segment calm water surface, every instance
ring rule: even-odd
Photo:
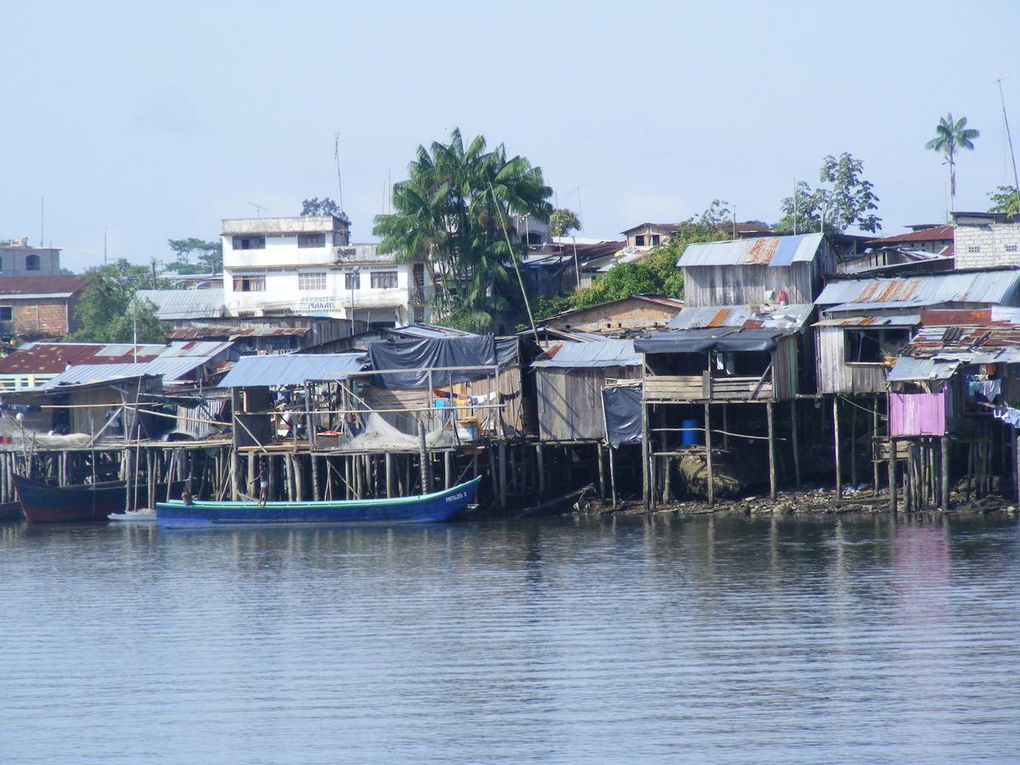
[[[1020,761],[1020,529],[1009,519],[898,522],[888,518],[780,521],[639,518],[377,529],[242,529],[184,533],[116,526],[0,527],[0,763],[681,762],[882,763]]]

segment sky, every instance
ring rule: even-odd
[[[102,262],[105,236],[108,256],[143,263],[170,258],[167,238],[217,238],[222,218],[298,214],[304,197],[339,197],[333,139],[339,131],[343,206],[351,218],[354,241],[372,241],[372,219],[386,209],[389,185],[404,178],[417,145],[446,139],[453,127],[498,144],[540,166],[559,206],[581,212],[584,236],[611,238],[641,222],[674,222],[699,214],[717,197],[735,206],[738,219],[775,221],[797,178],[815,185],[824,156],[848,151],[860,160],[878,195],[884,232],[900,233],[907,225],[946,220],[946,170],[940,157],[924,148],[941,116],[950,111],[981,131],[975,150],[959,158],[956,210],[985,210],[988,191],[1013,181],[997,79],[1001,79],[1014,139],[1020,145],[1020,3],[1005,0],[966,4],[933,0],[921,2],[557,2],[247,2],[5,2],[4,39],[0,49],[0,239],[25,236],[63,249],[62,264],[76,271]]]

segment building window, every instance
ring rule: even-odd
[[[233,288],[235,292],[264,292],[266,288],[265,275],[247,275],[245,276],[235,276],[233,279]]]
[[[0,306],[0,321],[8,322],[13,320],[13,306]]]
[[[651,235],[650,240],[651,238],[651,242],[650,242],[652,246],[658,246],[660,243],[660,235]]]
[[[350,290],[356,290],[360,289],[360,272],[354,271],[345,273],[345,289]]]
[[[308,273],[298,273],[298,286],[300,291],[325,291],[326,287],[326,272],[308,272]]]
[[[325,246],[325,233],[320,233],[318,234],[298,234],[298,248],[321,248]]]
[[[980,253],[981,249],[980,247],[981,246],[971,245],[967,247],[967,252],[970,253]]]
[[[1018,252],[1018,244],[1006,244],[1005,247],[1005,251],[1010,253],[1014,253]]]
[[[372,288],[379,289],[385,289],[396,288],[398,285],[398,277],[396,271],[375,271],[371,273],[370,282]]]
[[[635,246],[645,246],[645,235],[635,235]]]
[[[234,250],[246,250],[265,249],[266,240],[264,236],[234,236],[232,239],[232,246]]]
[[[910,339],[910,330],[903,328],[884,329],[850,330],[845,332],[845,361],[849,363],[881,363],[896,356],[900,350]]]
[[[26,257],[26,271],[36,271],[40,270],[40,256],[33,254],[31,254]]]

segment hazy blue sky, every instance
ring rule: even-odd
[[[400,180],[417,144],[443,138],[457,125],[540,164],[561,205],[582,210],[585,236],[611,236],[641,221],[676,222],[721,197],[737,206],[738,217],[773,221],[796,176],[814,183],[824,154],[849,151],[862,160],[879,196],[886,232],[945,217],[945,167],[924,146],[940,116],[951,110],[982,131],[976,151],[960,158],[957,209],[986,209],[989,189],[1012,181],[996,79],[1002,78],[1015,137],[1020,141],[1020,2],[629,2],[423,2],[305,3],[5,2],[0,64],[0,237],[40,236],[40,196],[45,195],[45,240],[65,249],[64,264],[77,270],[102,258],[104,227],[109,229],[109,255],[141,262],[168,256],[167,237],[217,237],[221,218],[254,215],[253,201],[275,215],[298,214],[302,197],[337,195],[332,136],[342,133],[343,199],[357,241],[371,241],[372,218],[383,209],[386,179]]]

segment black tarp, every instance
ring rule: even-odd
[[[743,330],[719,339],[715,347],[716,352],[744,352],[761,351],[770,352],[775,350],[779,338],[791,334],[791,330],[772,328],[759,328]]]
[[[776,347],[778,339],[793,333],[793,330],[774,328],[759,328],[739,330],[732,328],[677,330],[653,333],[647,338],[634,340],[635,350],[646,354],[667,353],[706,353],[710,351],[729,352],[773,351]]]
[[[737,331],[732,328],[718,328],[712,329],[678,330],[652,333],[649,337],[635,339],[634,346],[636,351],[647,354],[664,353],[706,353],[715,348],[719,339],[727,336]]]
[[[641,414],[642,389],[640,385],[603,388],[602,392],[605,415],[607,439],[613,448],[618,448],[621,444],[640,442],[642,433]]]
[[[403,373],[376,375],[372,383],[379,387],[391,389],[410,389],[427,388],[429,384],[428,370],[456,367],[487,367],[487,369],[433,372],[432,381],[434,387],[477,380],[491,375],[498,362],[494,337],[473,335],[457,337],[387,340],[370,343],[368,349],[372,370],[407,370]]]

